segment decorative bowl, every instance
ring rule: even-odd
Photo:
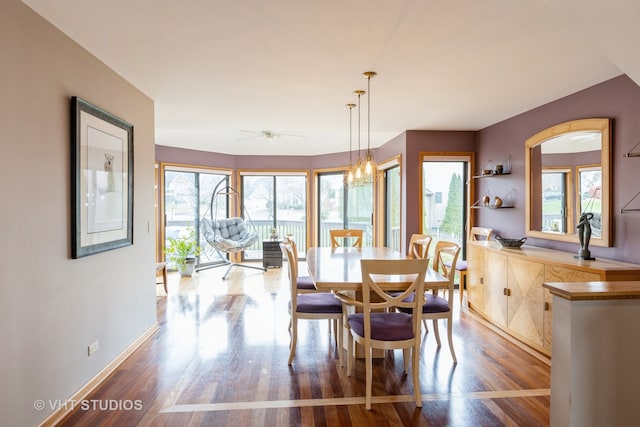
[[[524,237],[520,239],[514,239],[504,238],[500,235],[496,235],[495,240],[499,242],[502,247],[511,248],[520,248],[524,243],[527,239],[527,237]]]

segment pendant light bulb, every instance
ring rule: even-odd
[[[354,176],[352,158],[352,110],[357,104],[350,103],[345,105],[349,110],[349,165],[344,175],[344,184],[347,188],[354,186]]]
[[[367,80],[367,149],[364,157],[365,167],[365,175],[366,173],[365,182],[368,183],[372,183],[376,180],[377,176],[377,167],[375,161],[375,159],[370,147],[370,133],[371,135],[370,126],[371,121],[370,118],[370,103],[371,105],[370,98],[371,93],[370,90],[370,79],[378,74],[373,71],[367,71],[362,74]]]

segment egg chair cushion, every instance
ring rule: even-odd
[[[201,219],[201,227],[203,235],[209,244],[222,251],[228,253],[241,251],[251,246],[257,241],[259,237],[257,232],[249,230],[244,219],[240,217],[227,218],[212,220],[205,218]]]

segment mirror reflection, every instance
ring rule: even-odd
[[[527,215],[527,235],[547,239],[579,242],[576,228],[582,213],[589,212],[594,213],[591,222],[593,245],[609,246],[609,200],[608,187],[610,142],[609,119],[586,119],[560,124],[539,133],[528,139],[526,145],[527,191],[526,209]]]

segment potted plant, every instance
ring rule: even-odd
[[[270,236],[271,240],[277,240],[279,236],[278,235],[278,231],[276,227],[272,227],[268,230],[270,231]]]
[[[197,243],[194,229],[189,226],[186,230],[186,235],[175,238],[171,237],[168,238],[169,245],[165,249],[165,253],[169,255],[169,260],[175,264],[181,276],[191,276],[195,268],[195,259],[201,254],[201,249]]]

